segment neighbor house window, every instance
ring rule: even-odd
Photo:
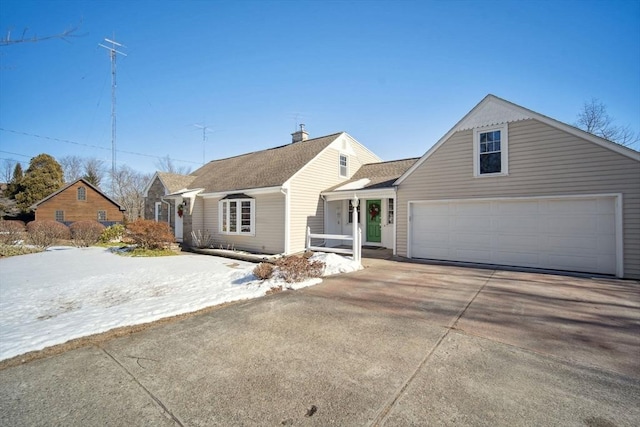
[[[348,223],[351,224],[353,223],[353,209],[354,211],[353,205],[351,200],[349,200],[348,217]],[[362,205],[360,202],[357,218],[357,221],[359,224],[360,220],[360,210],[362,206]]]
[[[340,176],[343,177],[347,177],[348,175],[348,159],[347,155],[341,154],[340,157],[339,162],[339,166]]]
[[[106,210],[98,210],[97,213],[97,220],[100,221],[106,221],[107,219],[107,214]]]
[[[64,221],[64,211],[62,210],[56,210],[55,213],[55,220],[60,222]]]
[[[84,201],[86,201],[86,191],[85,187],[79,187],[77,190],[77,200]]]
[[[498,128],[484,129],[477,129],[474,133],[474,176],[500,175],[507,175],[508,171],[507,146],[508,141],[507,134],[507,125]]]
[[[255,235],[255,199],[228,199],[219,202],[219,229],[222,234],[240,234]]]
[[[390,198],[388,200],[388,224],[393,224],[394,222],[394,199]]]

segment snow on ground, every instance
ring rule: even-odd
[[[0,259],[0,360],[81,337],[107,331],[114,328],[144,323],[175,315],[196,311],[203,308],[231,301],[260,297],[273,287],[296,289],[321,283],[321,278],[311,279],[300,283],[288,284],[277,278],[261,281],[251,273],[256,264],[206,255],[187,255],[147,258],[118,256],[107,249],[95,247],[85,248],[56,247],[40,253]],[[324,275],[354,271],[362,267],[349,259],[335,254],[317,253],[311,259],[326,262]]]

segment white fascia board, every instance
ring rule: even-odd
[[[325,192],[320,194],[328,201],[348,200],[353,199],[354,193],[360,199],[392,198],[395,197],[396,192],[394,188],[387,188],[383,189],[355,190]]]
[[[490,94],[489,94],[460,120],[441,138],[417,161],[400,177],[395,181],[394,185],[399,185],[409,176],[445,142],[457,131],[467,129],[467,124],[474,122],[474,118],[487,104],[492,103],[500,107],[505,111],[510,111],[509,118],[504,122],[528,119],[534,119],[550,126],[566,132],[582,139],[586,140],[640,162],[640,153],[634,150],[612,142],[559,121],[535,112]]]
[[[353,137],[347,133],[343,131],[343,135],[349,139],[354,143],[359,145],[360,146],[366,151],[370,153],[373,156],[378,159],[379,162],[382,162],[382,159],[363,144],[358,141]]]
[[[304,165],[297,171],[287,180],[284,182],[282,187],[290,187],[293,180],[307,168],[317,159],[338,140],[347,133],[343,132],[335,138],[329,145],[322,150],[313,158]]]
[[[275,186],[271,187],[256,188],[246,189],[242,189],[232,190],[221,192],[202,193],[197,196],[208,199],[211,198],[221,198],[231,194],[243,193],[249,196],[254,196],[264,194],[268,194],[280,192],[283,186]]]

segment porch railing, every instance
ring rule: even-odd
[[[307,227],[306,249],[311,251],[328,252],[350,255],[352,255],[354,261],[361,262],[361,229],[358,227],[356,236],[348,235],[328,234],[323,234],[311,233],[310,227]],[[350,241],[352,248],[337,248],[322,246],[311,246],[311,239],[336,240]]]

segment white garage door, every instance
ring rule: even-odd
[[[616,274],[616,197],[599,196],[586,198],[548,198],[410,202],[410,257],[432,259],[542,268],[608,274]]]

